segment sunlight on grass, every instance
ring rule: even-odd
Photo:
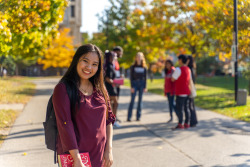
[[[18,113],[17,111],[11,110],[0,110],[0,129],[2,128],[6,128],[10,126],[15,120]]]
[[[2,132],[4,132],[9,129],[11,127],[19,113],[20,113],[20,111],[8,110],[0,110],[0,147],[1,145],[2,144],[4,140],[7,136],[5,133],[2,134]]]
[[[24,104],[28,102],[35,92],[35,84],[34,84],[30,82],[30,78],[26,77],[7,77],[9,78],[4,78],[0,79],[0,104],[20,103],[24,103]],[[11,127],[14,122],[20,111],[8,110],[0,110],[0,145],[1,145],[6,137],[5,133],[1,133],[7,131],[10,126]]]
[[[35,92],[35,84],[34,84],[30,82],[30,78],[22,77],[15,77],[13,78],[8,78],[0,79],[0,104],[13,103],[27,103],[32,96]]]

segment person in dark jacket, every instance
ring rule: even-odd
[[[175,98],[174,92],[175,90],[175,86],[174,82],[171,81],[172,75],[175,70],[175,66],[174,68],[173,63],[171,60],[166,60],[165,63],[165,70],[164,68],[165,76],[164,93],[167,96],[169,104],[170,120],[167,122],[171,122],[173,119],[173,110],[175,110],[174,98]]]
[[[186,110],[186,112],[190,111],[190,127],[196,127],[197,123],[198,124],[196,112],[194,101],[194,97],[188,96],[186,105],[184,106],[184,110]],[[194,69],[195,65],[193,57],[189,55],[187,58],[187,62],[186,64],[189,68],[191,72],[191,78],[194,84],[195,82],[195,78]]]
[[[116,78],[123,78],[123,75],[121,70],[120,67],[118,60],[118,59],[122,58],[123,54],[123,50],[122,47],[118,46],[116,46],[113,48],[113,52],[116,53],[115,59],[113,60],[113,64],[116,75]],[[119,99],[120,91],[120,85],[115,85],[115,87],[117,95],[117,99]],[[121,121],[117,116],[116,114],[116,120],[117,122],[121,122]]]
[[[113,48],[113,52],[115,52],[117,56],[116,57],[118,58],[113,61],[114,67],[116,74],[116,78],[121,78],[122,76],[120,70],[120,66],[118,60],[120,57],[121,59],[123,55],[123,51],[122,47],[118,46],[117,46]],[[120,90],[120,86],[116,86],[117,97],[119,98]]]
[[[128,114],[127,121],[131,121],[133,106],[134,106],[134,102],[136,95],[137,90],[139,94],[139,96],[137,108],[137,116],[136,114],[137,119],[135,120],[140,121],[141,117],[142,101],[143,92],[146,92],[147,90],[146,86],[147,76],[147,68],[145,58],[142,52],[138,52],[134,63],[130,68],[130,75],[131,93],[131,99],[130,104],[128,110]]]
[[[117,115],[118,101],[117,93],[117,89],[115,89],[115,87],[113,83],[114,78],[115,80],[116,74],[113,64],[113,61],[116,55],[116,53],[112,51],[109,51],[105,53],[105,61],[106,59],[105,68],[105,85],[109,95],[112,108],[112,110],[115,116]],[[119,127],[121,127],[120,126],[116,121],[114,125],[114,126]]]

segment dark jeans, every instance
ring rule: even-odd
[[[187,101],[188,97],[186,97],[176,96],[176,112],[179,122],[179,124],[182,124],[183,122],[183,111],[184,107],[187,103]],[[189,121],[189,114],[186,109],[185,111],[184,109],[185,115],[185,123],[187,123],[188,125]]]
[[[169,94],[171,93],[166,93],[167,99],[168,97],[169,106],[170,116],[172,120],[173,116],[173,113],[172,115],[174,109],[176,112],[176,106],[174,104],[174,97],[176,96]]]
[[[131,120],[133,107],[134,105],[134,103],[137,91],[139,92],[138,102],[137,109],[137,119],[140,119],[141,115],[142,104],[143,88],[144,90],[145,81],[143,80],[136,80],[131,82],[132,85],[130,86],[135,89],[134,93],[131,93],[131,100],[128,110],[128,120]]]
[[[117,94],[118,99],[119,98],[120,92],[120,86],[117,86],[116,88]]]
[[[192,98],[188,97],[187,100],[187,102],[185,106],[184,107],[185,112],[188,112],[189,109],[190,112],[190,126],[194,126],[195,125],[198,123],[196,113],[194,102],[194,98]]]

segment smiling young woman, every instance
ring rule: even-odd
[[[110,102],[103,80],[103,60],[101,51],[96,45],[88,44],[78,48],[67,71],[55,88],[53,95],[53,101],[57,122],[58,131],[57,146],[57,155],[66,154],[71,154],[74,161],[74,167],[80,167],[84,166],[81,161],[79,153],[89,152],[91,163],[93,167],[109,167],[113,164],[112,145],[112,134],[113,136],[112,125],[116,119],[111,110]]]

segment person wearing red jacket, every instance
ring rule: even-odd
[[[185,65],[187,61],[187,56],[185,55],[180,55],[178,58],[178,62],[180,66],[180,67],[175,70],[172,76],[172,81],[175,82],[175,86],[176,104],[176,112],[179,121],[178,124],[173,130],[176,129],[181,129],[188,128],[190,127],[189,122],[189,114],[186,109],[185,111],[184,109],[185,114],[185,118],[184,127],[183,124],[183,110],[185,105],[187,105],[188,96],[190,95],[190,90],[189,86],[190,86],[191,73],[189,67],[188,67]]]
[[[170,119],[168,122],[171,122],[173,119],[173,110],[177,110],[175,108],[174,99],[175,83],[171,81],[172,75],[175,70],[175,66],[174,68],[173,63],[172,61],[168,59],[168,60],[165,61],[165,70],[164,68],[165,74],[165,78],[164,93],[166,97],[167,95],[169,105]]]

